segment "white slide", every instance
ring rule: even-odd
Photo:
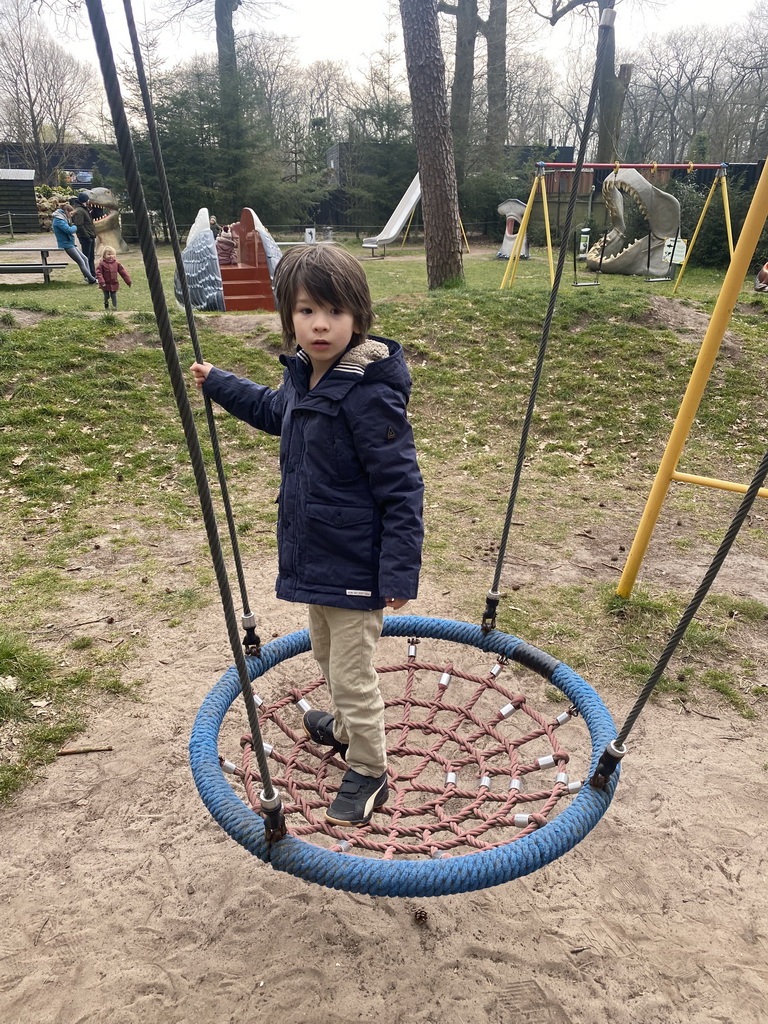
[[[374,248],[391,244],[396,240],[403,229],[411,213],[421,198],[421,192],[419,176],[417,172],[402,198],[389,220],[378,236],[364,239],[362,245],[366,248]]]

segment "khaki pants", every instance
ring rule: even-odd
[[[338,741],[349,744],[346,759],[348,766],[364,776],[378,777],[386,771],[386,745],[384,723],[384,704],[373,662],[374,654],[383,624],[383,610],[354,610],[309,604],[309,627],[313,654],[319,664],[328,685],[334,722],[334,735]]]

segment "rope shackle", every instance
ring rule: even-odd
[[[502,595],[498,592],[493,590],[489,590],[486,596],[486,606],[482,618],[481,629],[483,634],[486,635],[496,628],[496,614],[499,602]]]
[[[259,798],[260,808],[264,822],[265,838],[268,844],[273,845],[286,837],[287,833],[287,827],[281,799],[279,792],[275,789],[271,798],[267,797],[265,791],[261,792]]]
[[[250,612],[247,614],[243,614],[241,620],[244,633],[242,643],[246,655],[252,657],[261,657],[261,643],[259,635],[255,632],[256,622],[254,612]]]
[[[626,745],[619,743],[615,740],[611,740],[607,745],[601,757],[595,772],[589,781],[591,786],[596,789],[604,789],[617,766],[627,751]]]

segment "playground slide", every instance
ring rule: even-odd
[[[420,181],[417,173],[402,198],[389,220],[378,236],[363,239],[363,247],[372,248],[393,243],[404,228],[409,217],[421,197]]]

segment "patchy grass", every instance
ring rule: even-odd
[[[121,310],[103,313],[100,293],[62,279],[50,286],[0,284],[0,328],[0,511],[7,526],[0,544],[5,572],[0,584],[0,610],[4,625],[0,674],[20,680],[14,689],[0,691],[3,737],[19,740],[0,752],[0,799],[16,790],[87,720],[91,701],[136,697],[132,668],[154,623],[181,629],[187,616],[217,600],[189,460],[138,254],[125,258],[136,285],[120,291]],[[598,289],[572,289],[564,282],[554,319],[504,569],[498,625],[564,659],[605,694],[634,692],[646,680],[731,516],[734,496],[683,488],[671,495],[663,513],[670,546],[691,563],[689,588],[638,586],[628,602],[615,598],[615,582],[695,360],[700,339],[652,317],[652,296],[643,280],[605,277]],[[466,257],[466,284],[426,295],[424,261],[406,249],[404,255],[365,261],[378,316],[373,330],[403,342],[414,379],[411,413],[427,487],[425,577],[460,597],[466,618],[478,620],[491,581],[549,292],[542,252],[523,265],[511,290],[499,291],[505,264],[485,255]],[[737,357],[724,354],[718,361],[680,466],[684,471],[747,480],[762,453],[767,415],[765,301],[743,303],[733,326],[744,342]],[[756,600],[714,594],[704,605],[659,687],[658,698],[712,701],[748,716],[762,705],[766,606]],[[214,414],[245,560],[273,553],[279,443],[218,411]],[[282,377],[271,335],[260,341],[214,331],[205,315],[197,318],[203,352],[210,361],[274,387]],[[719,276],[689,271],[680,305],[706,313],[713,306]],[[171,312],[182,367],[194,359],[184,316]],[[747,542],[758,557],[768,557],[765,516],[755,515]],[[201,399],[189,384],[194,421],[202,437],[207,421]],[[588,565],[579,566],[579,545],[599,552]],[[24,311],[49,314],[33,326],[23,326]],[[162,251],[164,280],[170,285],[173,267]],[[37,716],[32,699],[49,701]],[[210,467],[210,442],[202,443]]]
[[[0,801],[4,800],[24,785],[41,765],[51,760],[60,744],[82,728],[82,720],[77,711],[83,689],[90,681],[84,672],[64,673],[58,671],[53,660],[26,642],[17,634],[3,628],[0,632],[0,732],[12,752],[12,758],[0,760]]]

